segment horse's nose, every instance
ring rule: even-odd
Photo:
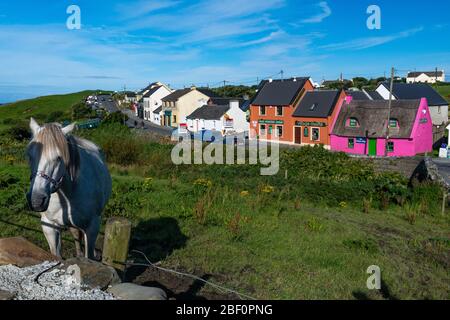
[[[30,195],[30,199],[29,202],[30,206],[33,211],[41,212],[46,210],[47,209],[49,197],[47,195],[43,194],[38,194],[40,195]]]

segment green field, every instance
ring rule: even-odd
[[[94,92],[95,91],[84,91],[77,93],[62,95],[45,96],[27,100],[24,100],[9,104],[3,107],[0,107],[0,130],[25,121],[29,121],[30,117],[33,117],[40,121],[45,121],[51,113],[58,112],[63,113],[60,117],[64,118],[71,119],[71,106],[79,102]]]
[[[371,164],[318,148],[307,147],[296,150],[284,150],[281,156],[281,169],[278,175],[266,177],[259,175],[259,166],[245,165],[174,165],[169,157],[172,146],[169,142],[140,134],[119,125],[107,125],[91,131],[82,131],[76,133],[97,142],[105,152],[113,178],[113,195],[104,213],[104,222],[108,217],[121,216],[133,221],[132,249],[144,251],[153,262],[161,261],[163,266],[192,273],[259,299],[450,299],[450,220],[448,210],[443,217],[440,213],[440,189],[433,184],[410,183],[395,173],[376,173]],[[39,219],[26,209],[24,195],[29,183],[29,171],[23,153],[26,141],[14,141],[4,135],[0,140],[0,237],[22,235],[43,247],[47,246],[39,227]],[[382,274],[382,291],[373,291],[366,289],[367,267],[378,264]],[[63,242],[65,257],[73,254],[72,240],[67,232]],[[209,297],[218,292],[206,286],[198,289],[196,295]],[[66,107],[74,101],[67,98]]]
[[[434,86],[434,87],[438,93],[442,96],[448,101],[450,102],[450,84],[446,84],[448,85],[444,85]]]

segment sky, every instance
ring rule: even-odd
[[[284,77],[309,76],[317,82],[327,79],[336,79],[342,74],[346,79],[357,76],[374,77],[388,75],[392,66],[398,70],[396,75],[404,76],[407,71],[443,69],[450,72],[450,23],[448,17],[450,10],[450,1],[434,0],[425,1],[411,0],[264,0],[69,0],[0,1],[0,103],[41,95],[79,91],[84,89],[137,90],[154,81],[161,81],[176,89],[191,86],[218,86],[224,83],[252,85],[265,78],[279,78],[281,69]],[[81,29],[69,29],[66,22],[70,16],[66,10],[71,4],[80,7]],[[367,21],[371,15],[367,11],[370,4],[380,7],[380,29],[368,29]]]

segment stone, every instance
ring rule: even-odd
[[[123,283],[113,286],[106,291],[111,294],[115,297],[120,300],[167,300],[167,295],[165,291],[159,288],[150,287],[146,287],[138,285],[131,283]]]
[[[55,256],[35,245],[22,237],[15,237],[13,238],[8,238],[0,239],[0,265],[14,265],[20,267],[27,267],[36,265],[42,263],[46,261],[58,261],[59,259]]]
[[[124,218],[115,217],[108,219],[105,229],[104,243],[102,252],[103,262],[104,263],[115,268],[119,270],[124,271],[126,266],[126,262],[128,255],[129,244],[131,235],[131,228],[132,226],[130,221]]]
[[[10,291],[1,290],[0,288],[0,301],[13,300],[15,296],[15,293],[9,292]]]
[[[95,261],[80,257],[65,260],[59,268],[60,270],[64,270],[66,273],[71,274],[77,284],[83,287],[91,289],[99,288],[104,290],[111,286],[118,284],[121,282],[120,278],[115,269],[111,267]]]

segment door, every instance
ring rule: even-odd
[[[294,137],[295,135],[295,141],[294,139],[295,144],[301,144],[301,127],[295,127],[295,132]]]
[[[377,154],[377,139],[369,139],[369,155],[372,156],[376,156]]]

